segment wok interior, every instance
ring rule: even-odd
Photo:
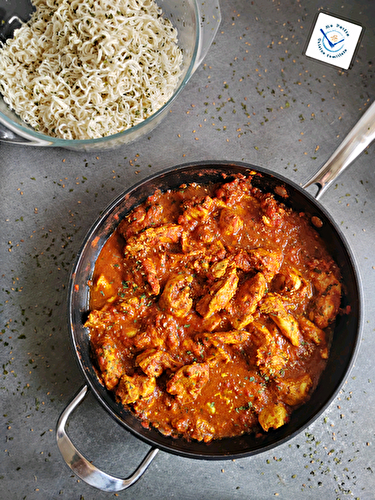
[[[282,177],[253,166],[239,163],[215,162],[207,162],[188,165],[172,169],[140,183],[120,197],[107,209],[88,234],[79,255],[72,277],[69,295],[69,309],[72,341],[79,365],[89,385],[98,399],[115,420],[141,439],[152,445],[169,452],[192,458],[213,459],[224,459],[252,455],[273,447],[289,439],[312,423],[324,410],[334,398],[342,385],[354,360],[360,334],[361,310],[360,289],[354,259],[348,246],[329,215],[325,210],[318,207],[316,201],[299,187]],[[272,430],[258,438],[253,434],[213,441],[208,444],[163,436],[156,429],[145,429],[136,417],[116,402],[112,394],[99,383],[90,356],[90,344],[87,332],[83,326],[89,309],[89,293],[88,282],[92,277],[96,259],[105,242],[125,215],[142,202],[157,189],[163,190],[177,188],[184,183],[212,183],[229,181],[237,173],[247,174],[253,169],[263,176],[254,178],[253,185],[273,193],[276,186],[282,185],[287,191],[290,197],[280,200],[297,211],[302,211],[319,217],[324,224],[318,231],[328,244],[328,249],[340,268],[342,276],[344,294],[342,300],[342,307],[350,306],[350,313],[337,318],[329,360],[316,389],[308,402],[293,412],[290,422],[277,430]]]

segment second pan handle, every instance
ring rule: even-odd
[[[375,138],[375,102],[369,107],[332,155],[316,174],[303,186],[305,188],[316,183],[319,187],[319,191],[315,197],[318,199],[339,174],[351,164]]]
[[[57,443],[60,451],[65,461],[75,474],[88,484],[96,488],[106,492],[117,492],[125,489],[131,486],[141,477],[157,454],[159,450],[156,448],[152,448],[135,472],[128,479],[117,478],[102,471],[95,466],[77,450],[71,441],[65,430],[67,421],[70,415],[87,394],[88,387],[84,386],[62,413],[57,424]]]

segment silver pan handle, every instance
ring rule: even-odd
[[[96,467],[81,454],[75,447],[65,431],[67,421],[70,415],[84,398],[88,391],[88,387],[84,386],[65,409],[61,415],[57,424],[57,431],[56,436],[59,449],[65,461],[75,474],[88,484],[96,488],[106,492],[117,492],[125,489],[131,486],[141,477],[157,454],[159,450],[156,448],[152,448],[143,461],[133,474],[127,479],[116,478],[102,471]]]
[[[303,187],[305,188],[313,184],[317,184],[320,188],[315,198],[319,198],[323,193],[339,174],[351,164],[375,138],[375,101],[371,105],[352,129],[329,159],[321,168]]]

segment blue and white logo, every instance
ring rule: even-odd
[[[361,36],[363,29],[359,24],[322,12],[321,11],[317,17],[305,54],[307,56],[315,59],[347,70],[351,64]]]
[[[344,47],[345,39],[342,34],[338,29],[331,29],[332,25],[326,27],[327,32],[320,28],[320,30],[323,36],[322,41],[324,47],[327,51],[335,53],[341,51]]]

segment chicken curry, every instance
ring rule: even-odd
[[[156,192],[124,218],[101,250],[90,286],[90,311],[86,326],[89,332],[93,358],[99,378],[120,404],[137,415],[145,427],[153,426],[165,435],[207,442],[215,439],[278,428],[288,422],[293,410],[308,400],[326,364],[333,322],[340,311],[341,291],[340,272],[314,227],[320,221],[286,207],[270,193],[265,193],[252,185],[252,176],[238,175],[235,179],[218,185],[183,185],[177,190]]]

